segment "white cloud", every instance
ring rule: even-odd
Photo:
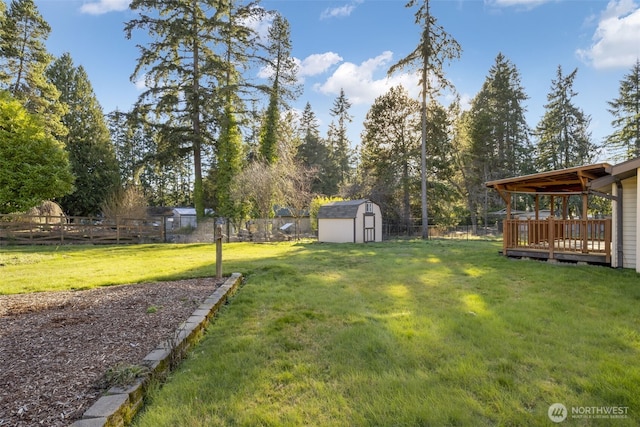
[[[313,54],[302,60],[295,58],[292,59],[297,67],[297,76],[300,83],[304,82],[305,77],[318,75],[326,72],[329,68],[343,60],[344,59],[334,52],[328,52],[320,54]],[[273,69],[269,66],[264,66],[258,72],[258,78],[270,78],[273,74]]]
[[[417,96],[419,89],[417,84],[418,80],[417,76],[409,74],[401,74],[387,78],[386,74],[393,55],[391,51],[386,51],[376,57],[363,62],[359,65],[348,62],[342,63],[324,83],[314,85],[314,90],[326,95],[338,95],[343,88],[345,94],[354,105],[371,103],[379,96],[387,92],[390,88],[401,84],[409,91],[412,96]],[[384,77],[376,78],[375,74],[380,75],[380,72],[384,73]]]
[[[91,3],[86,3],[81,6],[80,11],[87,14],[98,15],[114,11],[122,11],[128,9],[130,4],[131,0],[101,0]]]
[[[362,0],[355,0],[350,3],[343,6],[330,8],[325,9],[322,13],[320,17],[322,19],[349,17],[351,14],[356,8],[358,4],[362,3]]]
[[[258,71],[257,76],[258,78],[265,79],[270,78],[273,74],[273,68],[270,66],[264,66]]]
[[[460,97],[460,106],[463,111],[468,111],[471,109],[471,105],[473,98],[474,97],[466,93],[462,93]]]
[[[148,89],[146,82],[147,75],[145,74],[141,76],[134,82],[134,86],[135,86],[137,90],[142,91]]]
[[[336,53],[332,52],[327,52],[320,54],[313,54],[301,61],[298,61],[299,71],[299,77],[319,75],[325,72],[332,66],[342,61],[344,59]]]
[[[241,24],[253,30],[258,36],[260,40],[265,41],[268,39],[268,32],[274,18],[272,14],[267,13],[261,18],[257,18],[253,16],[247,18],[241,21]],[[256,8],[261,9],[260,6]]]
[[[587,49],[578,49],[576,53],[578,57],[592,65],[597,69],[614,68],[626,68],[632,66],[640,56],[640,7],[632,0],[613,0],[608,3],[606,10],[602,14],[593,37],[593,44]]]

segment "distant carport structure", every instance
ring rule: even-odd
[[[321,206],[318,212],[318,242],[346,243],[357,243],[378,242],[382,241],[382,217],[380,207],[376,204],[366,199],[361,199],[357,200],[332,202]]]
[[[587,216],[589,196],[594,195],[611,198],[590,188],[590,182],[608,175],[610,164],[600,163],[486,182],[486,186],[495,189],[506,203],[506,216],[503,229],[503,254],[509,256],[591,262],[605,264],[611,264],[611,234],[612,226],[610,218],[591,219]],[[519,193],[533,196],[534,209],[529,219],[512,218],[512,207],[514,199]],[[581,199],[580,218],[569,218],[569,197],[577,197]],[[551,213],[545,218],[541,218],[541,204],[543,199]],[[558,204],[560,208],[556,211]]]

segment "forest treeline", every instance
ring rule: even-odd
[[[429,85],[429,81],[447,82],[443,59],[454,60],[463,48],[445,34],[438,34],[435,18],[429,14],[428,0],[409,2],[424,30],[415,55],[393,66],[391,73],[415,60],[422,87],[422,101],[411,97],[406,87],[394,86],[374,101],[366,115],[359,141],[349,140],[350,102],[343,89],[329,111],[332,121],[323,135],[316,114],[308,102],[301,113],[290,105],[304,96],[293,57],[289,23],[278,11],[264,9],[259,3],[230,0],[132,0],[130,7],[135,16],[123,29],[129,40],[142,33],[149,42],[139,45],[139,57],[131,75],[132,81],[144,80],[146,87],[130,110],[103,112],[83,65],[76,65],[68,52],[57,58],[47,52],[45,43],[52,30],[32,0],[13,0],[7,4],[0,0],[0,213],[22,212],[46,200],[56,200],[68,215],[122,214],[142,206],[194,206],[201,217],[207,208],[232,221],[272,216],[274,205],[289,207],[294,216],[307,211],[315,197],[369,198],[381,206],[385,219],[410,229],[428,207],[429,222],[437,225],[484,224],[490,212],[502,208],[504,203],[483,185],[487,181],[525,174],[588,164],[596,160],[603,149],[623,160],[640,156],[640,61],[635,62],[607,103],[614,132],[603,141],[594,141],[589,130],[590,116],[575,103],[574,81],[579,78],[578,69],[565,70],[560,63],[550,84],[543,116],[533,129],[525,121],[527,94],[516,65],[499,51],[479,91],[464,109],[459,99],[443,106],[441,92],[446,85]],[[268,36],[262,38],[255,29],[258,22],[269,22]],[[421,183],[426,183],[428,206],[421,199]],[[421,147],[424,139],[425,163],[421,166]],[[437,51],[439,45],[453,49],[447,52]]]

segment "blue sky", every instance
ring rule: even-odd
[[[612,131],[610,124],[612,117],[607,111],[607,102],[618,96],[619,83],[640,56],[640,2],[631,0],[434,0],[431,9],[438,21],[462,46],[462,57],[448,66],[445,72],[464,102],[468,102],[480,89],[498,53],[502,53],[518,68],[528,100],[525,105],[530,126],[535,127],[543,114],[547,95],[559,64],[566,75],[578,67],[574,89],[579,93],[573,102],[592,118],[591,129],[594,141],[599,142]],[[262,4],[266,9],[279,11],[290,23],[293,55],[300,64],[299,77],[305,92],[293,105],[301,110],[308,101],[321,122],[323,134],[331,120],[329,110],[342,87],[353,105],[350,111],[355,118],[348,128],[353,146],[358,144],[364,118],[373,100],[401,82],[414,96],[419,97],[416,77],[406,74],[387,76],[388,68],[415,48],[419,40],[419,28],[414,22],[414,9],[405,7],[405,0],[263,0]],[[124,38],[124,23],[134,18],[126,0],[34,0],[41,13],[52,29],[47,45],[50,52],[57,56],[69,51],[75,63],[85,68],[104,111],[128,110],[142,90],[129,80],[138,58],[136,43],[145,43],[145,34],[138,32],[131,41]],[[600,160],[608,160],[605,154]]]

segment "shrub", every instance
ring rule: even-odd
[[[329,203],[337,201],[342,201],[345,199],[339,197],[318,196],[311,200],[310,209],[310,218],[311,226],[312,230],[317,232],[318,228],[318,222],[317,217],[320,206]]]

